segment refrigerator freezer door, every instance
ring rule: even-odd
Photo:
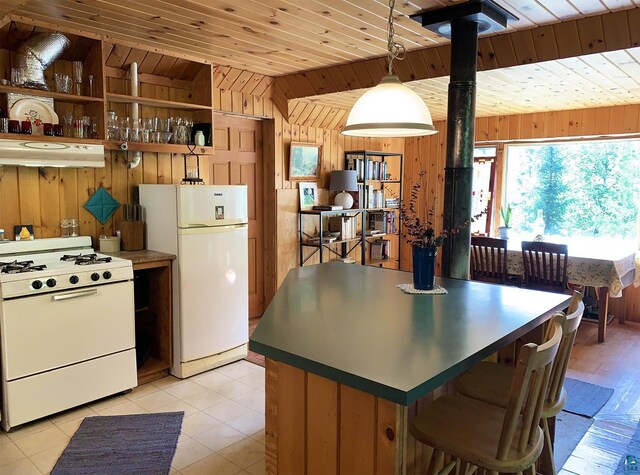
[[[216,354],[236,347],[248,342],[248,225],[178,230],[180,313],[180,358],[182,363]]]
[[[220,186],[216,185],[206,186],[196,186],[186,185],[177,187],[178,227],[182,228],[195,227],[228,225],[248,222],[247,197],[247,185],[234,185]]]

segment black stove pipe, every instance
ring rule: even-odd
[[[453,21],[451,25],[451,43],[452,47],[450,84],[448,90],[447,140],[446,157],[443,229],[453,229],[457,226],[462,226],[471,219],[472,201],[473,157],[475,138],[475,113],[478,25],[473,19],[461,18]],[[446,277],[468,279],[469,266],[470,226],[466,226],[457,233],[451,235],[443,242],[442,257],[442,275]]]

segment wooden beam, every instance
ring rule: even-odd
[[[275,106],[282,115],[284,119],[288,121],[289,118],[288,101],[284,93],[276,81],[275,81],[270,90],[271,92],[270,98]]]
[[[608,13],[535,28],[480,38],[478,48],[478,71],[486,71],[506,67],[561,59],[607,51],[621,50],[638,46],[640,35],[630,26],[636,24],[640,16],[639,8]],[[336,92],[351,91],[377,84],[386,72],[384,67],[385,59],[378,57],[340,65],[316,69],[294,74],[280,76],[275,79],[286,99],[294,99]],[[396,72],[402,81],[422,80],[446,76],[449,74],[451,45],[446,44],[410,51],[403,62],[397,62]],[[369,72],[361,81],[356,79],[355,71]]]

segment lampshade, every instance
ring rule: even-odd
[[[424,101],[413,91],[401,83],[397,76],[390,74],[384,77],[378,85],[361,96],[351,110],[342,134],[353,136],[380,137],[405,137],[431,135],[436,133],[430,113]]]
[[[357,178],[357,170],[336,170],[331,172],[330,179],[330,183],[329,187],[330,191],[358,191]]]

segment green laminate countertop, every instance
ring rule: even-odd
[[[331,262],[291,270],[270,304],[250,339],[250,349],[268,357],[400,404],[410,404],[525,334],[568,305],[571,296],[463,280],[436,278],[436,283],[448,289],[447,295],[409,295],[396,288],[397,283],[412,283],[412,274],[374,267]]]

